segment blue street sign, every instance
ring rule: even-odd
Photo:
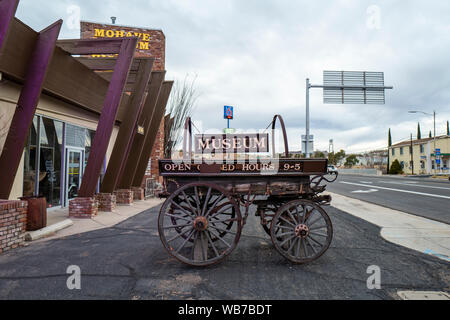
[[[436,156],[440,156],[441,154],[441,150],[439,149],[437,149],[435,150]]]
[[[224,106],[224,119],[233,119],[234,114],[233,110],[233,106]]]

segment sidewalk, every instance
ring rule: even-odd
[[[86,219],[68,218],[69,216],[68,208],[64,208],[55,210],[51,210],[47,212],[47,227],[38,231],[27,232],[27,238],[34,242],[45,241],[100,229],[110,227],[115,225],[148,209],[160,205],[165,199],[153,198],[150,199],[141,201],[136,201],[131,205],[117,205],[116,209],[112,212],[103,212],[99,211],[97,216],[90,219]]]
[[[331,203],[332,206],[371,223],[381,227],[380,235],[386,240],[393,243],[427,254],[432,255],[446,261],[450,261],[450,225],[442,223],[388,208],[329,192],[325,192],[333,197]]]

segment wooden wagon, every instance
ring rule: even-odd
[[[164,178],[164,192],[160,195],[167,198],[160,210],[158,221],[159,235],[164,246],[170,254],[183,263],[196,266],[207,266],[221,261],[235,249],[252,206],[256,207],[255,213],[259,218],[264,231],[269,234],[277,251],[286,258],[295,263],[307,263],[320,257],[328,248],[332,240],[333,230],[331,221],[323,207],[331,201],[331,196],[320,195],[325,189],[322,181],[332,182],[337,178],[327,179],[327,159],[291,159],[274,157],[270,159],[236,160],[217,163],[203,159],[165,160],[159,160],[160,175]],[[289,155],[284,124],[281,117],[275,116],[271,126],[274,131],[276,119],[280,118],[285,142],[285,156]],[[190,118],[185,126],[190,129]]]

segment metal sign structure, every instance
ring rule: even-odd
[[[384,81],[384,72],[348,71],[324,71],[323,74],[324,85],[312,85],[307,77],[306,82],[306,137],[310,136],[309,94],[310,88],[323,88],[323,100],[325,104],[385,104],[385,90],[394,88],[391,86],[385,86]],[[309,149],[307,144],[305,144],[305,152],[306,158],[310,158],[311,151]]]
[[[230,129],[229,124],[229,120],[233,120],[234,116],[234,110],[233,106],[224,106],[224,119],[228,120],[227,121],[227,129]]]

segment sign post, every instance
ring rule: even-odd
[[[224,106],[224,119],[227,119],[227,129],[229,129],[229,120],[234,118],[234,113],[233,106]]]
[[[314,85],[310,84],[310,80],[306,78],[306,137],[310,137],[309,92],[309,88],[322,88],[324,103],[339,104],[385,104],[385,89],[393,89],[393,86],[384,86],[384,72],[378,72],[334,71],[323,71],[323,85]],[[306,158],[310,158],[311,150],[310,151],[307,142],[305,148]]]

